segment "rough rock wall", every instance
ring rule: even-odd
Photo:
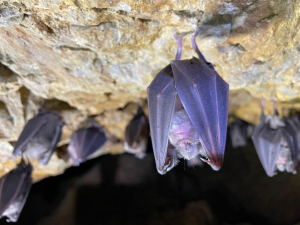
[[[2,174],[14,166],[14,160],[9,157],[13,144],[27,121],[43,103],[42,99],[51,99],[44,102],[44,106],[53,109],[59,109],[66,122],[63,132],[63,137],[60,145],[67,144],[71,134],[90,115],[100,115],[96,118],[104,127],[110,137],[110,143],[102,152],[109,152],[112,145],[115,152],[123,152],[122,143],[124,128],[136,109],[132,104],[123,109],[129,102],[145,103],[146,88],[157,72],[175,56],[176,46],[173,34],[185,35],[183,53],[183,58],[188,58],[194,55],[190,40],[193,30],[197,27],[201,33],[196,40],[205,57],[214,64],[218,72],[230,85],[230,115],[240,117],[250,122],[257,123],[260,111],[259,97],[277,100],[280,113],[288,113],[290,108],[299,108],[300,91],[299,26],[300,0],[257,0],[253,1],[235,0],[166,0],[162,1],[150,0],[115,0],[109,1],[89,0],[5,0],[0,2],[0,137]],[[69,164],[55,153],[50,163],[46,168],[36,165],[35,176],[38,179],[48,175],[62,172]],[[271,114],[271,104],[267,104],[266,112]]]

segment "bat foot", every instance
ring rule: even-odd
[[[177,43],[177,53],[175,59],[176,60],[180,60],[182,52],[182,45],[183,39],[178,37],[178,36],[175,32],[174,37]]]

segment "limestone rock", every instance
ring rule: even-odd
[[[200,34],[196,40],[205,57],[214,64],[218,72],[230,85],[230,115],[242,118],[249,122],[257,123],[260,115],[260,105],[259,98],[263,97],[267,100],[275,99],[281,114],[287,114],[291,110],[299,110],[300,88],[300,62],[299,55],[300,45],[299,24],[300,0],[266,0],[250,1],[222,0],[150,1],[116,0],[110,1],[76,0],[5,0],[0,3],[0,140],[6,147],[0,150],[1,155],[9,152],[28,119],[32,118],[41,105],[59,110],[66,122],[60,146],[67,144],[72,133],[91,115],[97,115],[96,120],[103,125],[110,138],[110,143],[104,152],[121,153],[124,128],[135,112],[124,107],[130,102],[144,104],[147,87],[157,72],[176,56],[176,44],[172,34],[176,32],[184,37],[183,58],[189,58],[195,55],[191,46],[190,39],[194,29],[198,27]],[[44,175],[36,175],[37,179],[63,171],[69,164],[53,155],[53,160],[59,160],[59,169],[51,172],[46,167]],[[266,112],[271,113],[271,108],[268,102]],[[6,169],[11,167],[0,164]]]

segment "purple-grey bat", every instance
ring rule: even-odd
[[[15,145],[13,153],[14,156],[23,154],[37,159],[44,165],[47,164],[60,139],[61,135],[61,129],[63,125],[62,119],[56,111],[51,111],[39,110],[38,115],[28,121]]]
[[[26,163],[22,157],[22,161],[18,164],[16,168],[5,175],[0,179],[0,217],[7,217],[7,222],[16,222],[22,210],[28,196],[31,186],[32,182],[31,175],[32,171],[32,167],[30,163]]]
[[[106,141],[107,140],[104,132],[101,126],[93,124],[90,127],[86,128],[82,128],[78,130],[72,135],[71,140],[69,144],[67,149],[71,157],[72,162],[74,166],[78,166],[81,163],[87,160],[88,157],[103,146]]]
[[[299,150],[298,148],[298,158],[300,158],[299,155],[300,157],[300,123],[298,115],[294,114],[290,116],[289,115],[289,119],[288,117],[287,119],[294,128],[296,131],[298,146]]]
[[[127,126],[125,130],[125,137],[124,148],[126,152],[133,154],[135,154],[135,156],[139,158],[143,158],[147,149],[148,140],[149,134],[149,125],[148,120],[141,107],[139,107],[137,113]]]
[[[244,121],[239,119],[235,121],[230,125],[230,136],[233,149],[234,148],[242,147],[247,145],[247,138],[248,140],[247,134],[248,124]]]
[[[155,159],[157,169],[160,174],[164,174],[175,166],[179,158],[183,158],[189,160],[199,155],[203,161],[207,162],[215,170],[219,170],[223,163],[227,129],[228,107],[228,98],[229,86],[218,74],[211,63],[207,62],[199,50],[195,41],[198,31],[196,31],[192,38],[192,45],[199,58],[194,58],[186,60],[180,60],[182,43],[182,39],[177,39],[178,49],[176,59],[159,72],[147,89],[148,99],[150,128]]]
[[[272,176],[276,175],[276,170],[289,172],[296,173],[296,169],[298,162],[298,144],[296,131],[288,119],[280,120],[274,103],[274,114],[271,116],[265,116],[264,111],[264,102],[262,99],[262,104],[261,121],[259,125],[255,127],[252,135],[252,139],[256,150],[263,167],[265,170],[268,176],[272,177]]]

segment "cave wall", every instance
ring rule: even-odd
[[[8,0],[0,2],[0,147],[1,165],[0,175],[14,167],[15,161],[10,155],[14,144],[28,119],[32,118],[41,106],[59,110],[66,123],[60,145],[63,151],[71,135],[89,115],[97,115],[96,120],[102,124],[109,138],[109,142],[97,155],[108,153],[123,153],[122,139],[125,127],[136,111],[136,103],[146,106],[146,89],[157,72],[175,57],[176,43],[173,37],[174,33],[184,36],[183,51],[183,58],[195,57],[190,40],[195,28],[199,28],[200,34],[197,38],[197,43],[207,59],[212,62],[219,73],[230,85],[230,103],[229,107],[230,121],[237,117],[252,123],[258,123],[260,111],[260,98],[275,100],[281,115],[300,108],[300,62],[299,58],[300,44],[299,26],[300,0],[258,0],[254,1],[234,0],[166,0],[162,1],[150,0],[113,0],[109,1],[91,0]],[[37,162],[33,162],[36,169],[33,176],[37,180],[50,175],[62,173],[70,164],[61,154],[55,152],[48,166],[44,167]],[[271,103],[267,102],[266,113],[272,113]]]

